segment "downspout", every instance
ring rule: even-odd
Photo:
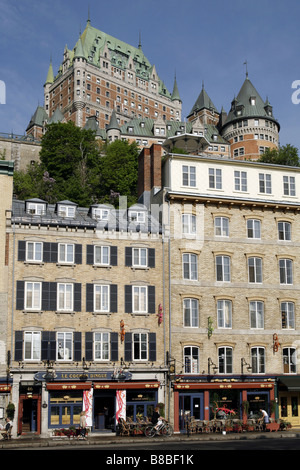
[[[168,273],[169,301],[169,361],[170,361],[171,355],[172,349],[171,351],[172,346],[171,337],[171,240],[170,219],[170,201],[168,198],[168,228],[169,232],[168,249]],[[168,416],[170,420],[170,412],[171,390],[171,383],[169,380],[169,385],[168,389],[169,393],[168,402]],[[169,363],[168,365],[170,366],[170,362]]]
[[[15,263],[15,223],[13,223],[13,255],[12,274],[12,296],[11,315],[11,356],[12,358],[13,346],[13,334],[14,314],[14,283]]]

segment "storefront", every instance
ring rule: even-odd
[[[284,420],[291,423],[293,427],[294,426],[300,426],[300,376],[283,376],[278,379],[278,386],[279,408],[279,417]]]
[[[217,380],[214,382],[200,382],[183,381],[173,383],[174,401],[174,432],[181,432],[185,430],[185,424],[188,416],[193,416],[197,419],[204,420],[210,420],[216,417],[223,417],[224,415],[233,414],[241,419],[245,417],[244,411],[247,407],[247,417],[254,417],[259,415],[259,409],[265,409],[270,415],[272,412],[272,403],[275,398],[275,382],[272,378],[264,381],[239,382],[234,379],[227,380]]]
[[[43,415],[47,414],[47,423],[44,415],[45,428],[50,430],[79,426],[81,410],[85,411],[88,426],[92,432],[115,432],[119,417],[130,417],[134,420],[140,416],[151,416],[154,409],[158,402],[160,386],[160,382],[156,380],[133,380],[130,373],[123,374],[120,380],[113,380],[113,372],[88,372],[83,375],[78,375],[73,372],[56,373],[52,380],[43,381],[45,375],[41,373],[36,375],[36,380],[40,380],[43,399],[40,405]]]

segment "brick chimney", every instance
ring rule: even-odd
[[[138,199],[143,198],[144,202],[140,201],[145,204],[145,197],[147,200],[150,196],[150,192],[155,189],[161,189],[162,181],[161,168],[162,152],[162,148],[160,144],[152,144],[150,148],[143,148],[139,156],[138,163]],[[148,193],[148,196],[145,195]]]

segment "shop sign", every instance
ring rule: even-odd
[[[73,371],[53,371],[52,377],[50,378],[46,371],[42,371],[35,374],[35,381],[72,381],[76,380],[85,381],[102,381],[112,380],[116,381],[120,380],[124,381],[132,379],[132,374],[128,372],[124,372],[116,376],[115,371],[100,371],[96,372],[90,371],[79,372]]]

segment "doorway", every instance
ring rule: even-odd
[[[203,420],[203,393],[199,394],[181,394],[179,397],[179,422],[180,430],[184,430],[185,428],[186,419],[193,416],[196,420]]]
[[[94,395],[94,424],[93,429],[96,431],[115,431],[115,407],[116,403],[115,393],[110,391],[104,392],[99,395]]]
[[[279,393],[279,406],[280,418],[292,424],[292,426],[299,426],[300,422],[300,396],[299,392],[291,392],[287,393]]]

